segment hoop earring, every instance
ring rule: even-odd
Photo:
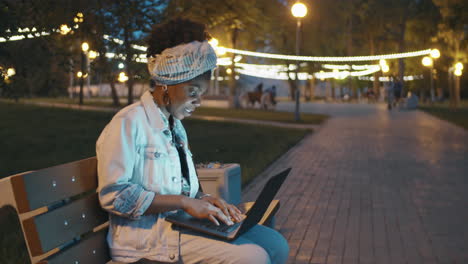
[[[166,106],[170,104],[170,98],[168,92],[167,85],[163,85],[162,87],[163,91],[163,102]]]

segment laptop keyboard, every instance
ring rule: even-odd
[[[215,230],[219,232],[222,232],[227,233],[237,228],[242,222],[236,223],[230,226],[220,222],[220,225],[218,226],[212,222],[205,222],[201,225],[204,227]]]

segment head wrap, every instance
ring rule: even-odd
[[[148,69],[150,74],[156,85],[171,85],[188,81],[216,67],[217,57],[215,51],[207,41],[200,42],[198,41],[194,41],[186,44],[181,44],[174,47],[163,50],[162,53],[148,58]]]

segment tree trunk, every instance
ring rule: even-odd
[[[315,77],[312,77],[312,79],[310,79],[310,95],[311,101],[313,101],[315,96],[315,87],[316,83],[315,85],[316,80]]]
[[[133,53],[130,42],[130,33],[127,27],[124,27],[124,42],[126,57],[125,59],[126,63],[126,71],[128,78],[127,84],[128,90],[128,105],[132,104],[133,102],[133,85],[134,83],[133,78],[132,63],[132,59]]]
[[[401,18],[400,25],[399,24],[400,28],[398,39],[398,49],[400,53],[406,52],[405,51],[405,37],[407,18],[408,14],[407,9],[404,9],[404,11]],[[399,68],[398,72],[399,76],[399,80],[401,83],[402,87],[401,96],[404,97],[406,96],[405,84],[404,80],[405,68],[405,63],[403,58],[400,58],[398,61]]]
[[[335,81],[333,78],[331,81],[331,95],[332,101],[334,101],[336,97],[335,92]]]
[[[291,100],[294,101],[295,99],[296,89],[298,88],[297,86],[297,82],[295,80],[291,79],[290,74],[291,73],[289,69],[289,64],[285,64],[288,65],[288,72],[287,70],[288,80],[289,88]]]
[[[378,98],[380,97],[380,87],[379,76],[380,76],[379,72],[375,72],[373,75],[374,79],[373,84],[374,95],[375,93],[377,99]],[[373,33],[369,33],[369,39],[370,53],[371,55],[375,55],[375,45],[374,38],[372,34]]]
[[[353,22],[352,15],[349,15],[349,16],[346,27],[347,33],[346,44],[347,42],[346,49],[347,56],[352,56],[353,52],[353,35],[352,37]],[[355,98],[357,98],[357,94],[355,86],[351,76],[350,75],[347,79],[348,83],[348,87],[352,90],[354,99]],[[353,4],[354,1],[349,1],[351,2],[351,6],[355,6]],[[334,85],[332,85],[333,93],[334,96]]]
[[[232,57],[232,63],[230,67],[231,71],[231,75],[229,81],[230,94],[229,95],[229,107],[232,108],[240,108],[240,104],[238,99],[237,88],[237,83],[235,77],[236,76],[235,69],[235,64],[234,57],[235,59],[235,55],[233,52]],[[239,35],[239,28],[235,26],[232,32],[231,39],[232,48],[234,49],[236,48],[238,33]]]
[[[117,107],[120,107],[120,103],[118,94],[115,86],[115,82],[113,77],[112,75],[110,79],[109,77],[110,89],[111,87],[111,93],[113,101],[113,105]]]

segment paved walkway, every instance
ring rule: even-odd
[[[253,200],[269,175],[287,167],[294,168],[280,191],[281,208],[277,215],[276,225],[289,241],[291,249],[289,263],[389,263],[393,264],[406,263],[410,264],[425,263],[468,263],[468,132],[447,122],[439,120],[420,111],[408,112],[388,112],[383,105],[364,106],[360,105],[309,105],[314,111],[335,115],[323,127],[303,140],[271,166],[243,191],[243,200]]]

